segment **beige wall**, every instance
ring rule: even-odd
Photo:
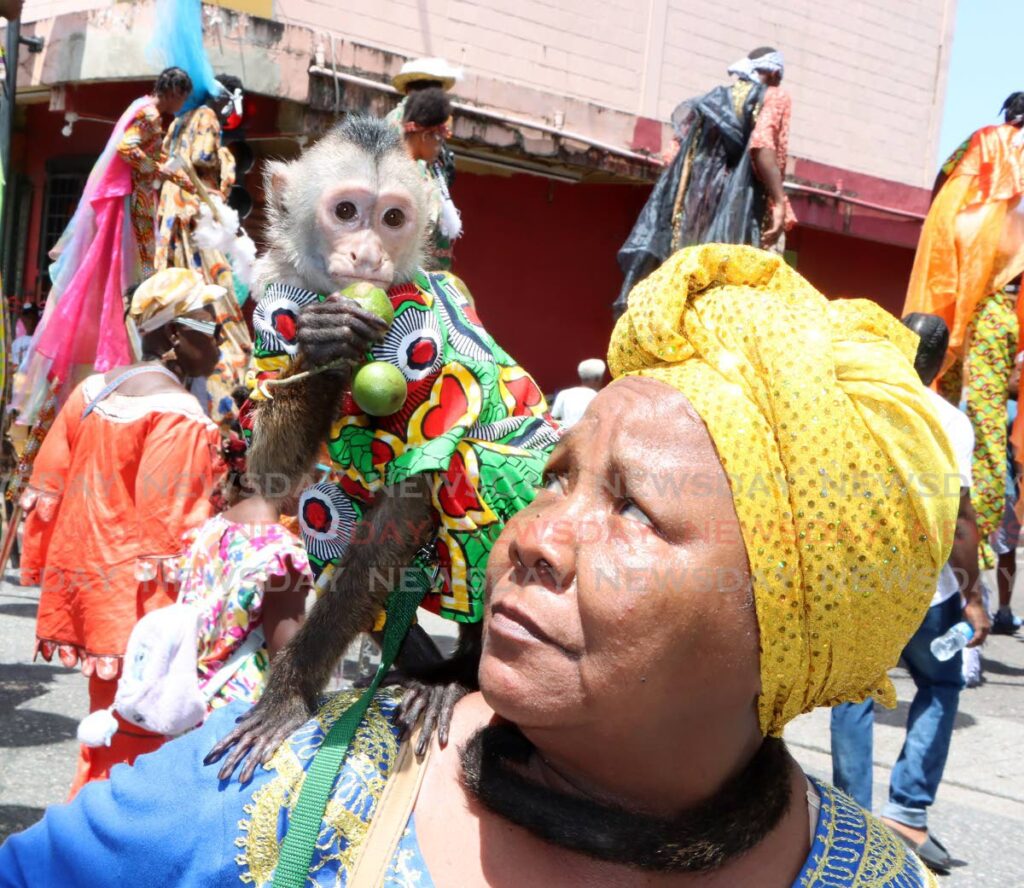
[[[337,28],[345,35],[408,55],[440,53],[471,72],[635,114],[666,119],[678,101],[723,81],[727,65],[757,45],[770,44],[784,50],[788,61],[786,84],[795,101],[791,150],[798,156],[915,185],[930,183],[933,171],[955,0],[565,0],[346,0],[278,0],[277,9],[290,21]],[[534,113],[554,110],[537,106]]]
[[[404,55],[437,54],[465,67],[468,76],[456,92],[464,100],[550,122],[562,111],[567,128],[621,145],[630,139],[633,114],[666,120],[677,102],[723,81],[727,65],[761,43],[783,48],[787,58],[786,87],[795,98],[791,151],[795,156],[915,185],[929,184],[934,167],[955,0],[560,0],[274,0],[275,19],[310,31],[312,49],[321,48],[329,65],[332,35],[337,62],[352,58],[351,43],[378,47]],[[82,9],[125,4],[99,0],[27,0],[26,20]]]

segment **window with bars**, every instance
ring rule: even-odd
[[[43,294],[48,293],[51,284],[47,270],[51,262],[48,254],[56,244],[73,215],[83,192],[94,158],[56,158],[48,162],[40,234],[39,275]]]

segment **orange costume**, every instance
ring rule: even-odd
[[[1008,123],[981,128],[971,136],[963,153],[931,205],[921,233],[903,313],[921,312],[939,315],[951,330],[949,364],[964,354],[967,329],[981,300],[1006,285],[1024,270],[1024,218],[1017,207],[1024,192],[1024,142],[1021,129]]]
[[[1006,413],[1008,383],[1017,347],[1018,327],[1013,298],[1002,289],[1024,270],[1024,215],[1019,204],[1024,193],[1024,131],[1018,126],[1008,123],[979,128],[941,168],[948,177],[934,198],[922,230],[903,313],[921,312],[939,315],[950,329],[950,345],[938,390],[956,405],[966,396],[966,409],[975,433],[972,494],[981,541],[981,562],[987,568],[995,563],[988,539],[1002,521],[1005,495]]]
[[[90,712],[112,704],[128,637],[138,619],[150,611],[174,602],[177,592],[165,567],[179,553],[182,533],[203,523],[211,513],[210,496],[220,470],[219,433],[193,396],[184,391],[135,397],[111,393],[86,416],[82,414],[105,386],[104,375],[93,375],[76,388],[59,413],[37,456],[29,486],[21,502],[26,509],[22,583],[42,585],[37,622],[37,651],[48,661],[56,651],[66,668],[78,664],[89,681]],[[157,748],[166,739],[121,721],[110,747],[82,748],[71,797],[88,781],[107,777],[111,766]]]

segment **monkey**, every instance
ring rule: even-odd
[[[374,118],[352,114],[293,162],[271,162],[264,169],[268,251],[258,260],[254,396],[241,413],[250,443],[247,484],[297,486],[310,472],[325,441],[342,482],[315,483],[300,499],[300,524],[312,565],[330,577],[301,629],[273,660],[264,696],[208,754],[206,764],[225,756],[219,778],[228,779],[244,759],[239,778],[243,783],[314,710],[333,667],[352,639],[372,625],[393,587],[392,576],[414,564],[434,564],[439,594],[428,596],[437,610],[461,623],[457,655],[445,662],[422,630],[407,634],[398,665],[430,686],[413,685],[399,717],[406,729],[427,711],[422,749],[436,725],[439,743],[446,744],[451,707],[465,689],[476,685],[485,558],[506,520],[530,502],[541,483],[544,464],[559,435],[537,383],[486,333],[460,282],[448,273],[422,271],[428,215],[424,178],[391,126]],[[365,416],[351,397],[352,370],[368,353],[399,368],[407,384],[406,403],[391,417]],[[338,292],[357,280],[385,287],[396,315],[390,326]],[[318,370],[288,385],[266,385],[275,374],[280,381],[309,370]]]

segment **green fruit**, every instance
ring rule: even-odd
[[[407,392],[406,380],[400,371],[394,366],[386,362],[374,361],[364,365],[356,372],[351,388],[353,399],[364,413],[374,416],[387,416],[396,412],[404,405]]]
[[[389,298],[383,289],[365,281],[361,281],[350,285],[341,291],[341,295],[358,303],[363,309],[376,315],[390,325],[394,318],[394,312]]]

